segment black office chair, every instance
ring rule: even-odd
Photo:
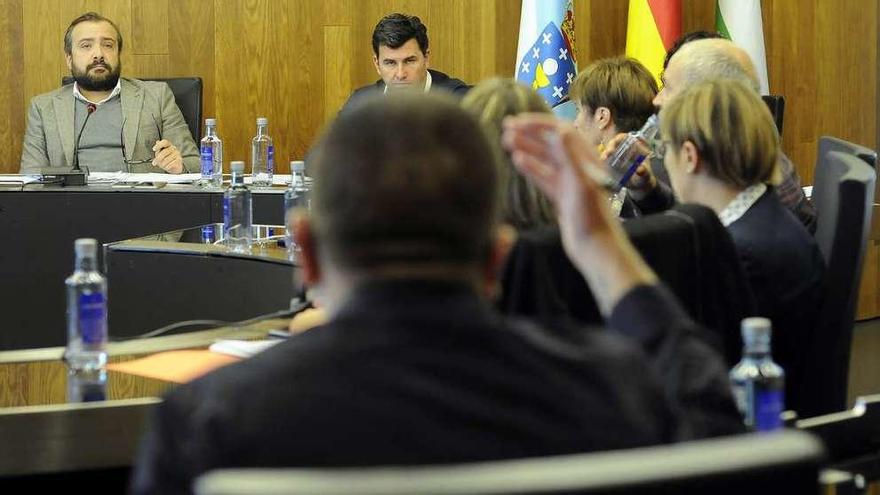
[[[201,77],[179,77],[175,78],[140,78],[141,80],[150,81],[157,81],[167,83],[173,94],[177,105],[181,111],[184,118],[197,145],[201,137],[202,115],[202,99],[203,83]],[[62,78],[62,85],[72,84],[75,80],[70,76],[66,76]]]
[[[800,493],[816,493],[818,489],[818,467],[823,455],[820,442],[808,434],[792,430],[767,435],[753,434],[672,445],[587,454],[451,465],[415,467],[265,469],[241,469],[219,470],[200,477],[195,484],[195,492],[200,495],[229,495],[238,494],[273,495],[288,494],[359,495],[457,495],[550,494],[575,493],[588,495],[603,494],[703,494],[722,495]]]
[[[779,135],[781,136],[783,132],[783,127],[785,103],[784,97],[780,95],[762,95],[762,98],[770,110],[777,128]]]
[[[807,376],[801,386],[806,402],[798,412],[803,418],[846,409],[846,403],[850,349],[863,259],[871,222],[877,172],[855,153],[845,153],[838,151],[820,152],[817,161],[812,197],[818,216],[815,238],[826,261],[826,271],[823,303],[810,345],[806,346],[804,355],[809,365],[806,370]],[[841,143],[824,138],[819,150],[828,150],[834,147],[840,148]]]

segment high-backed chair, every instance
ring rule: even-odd
[[[564,456],[441,466],[356,468],[344,469],[238,469],[214,471],[196,480],[195,492],[200,495],[252,494],[256,495],[305,494],[342,495],[392,495],[415,494],[425,495],[580,494],[705,494],[722,495],[800,493],[818,493],[818,465],[822,458],[822,447],[818,440],[805,433],[792,430],[770,435],[747,435],[691,442],[677,445]]]
[[[763,95],[762,98],[770,110],[777,128],[779,135],[781,136],[783,131],[785,100],[783,96],[779,95]]]
[[[174,78],[140,78],[140,80],[166,82],[173,93],[177,106],[178,106],[197,145],[201,137],[202,115],[202,95],[203,85],[201,77],[178,77]],[[62,85],[72,84],[74,82],[73,78],[69,76],[62,77]]]
[[[862,271],[862,263],[871,223],[876,179],[876,170],[855,152],[828,151],[818,156],[812,197],[818,216],[815,237],[827,263],[823,303],[811,343],[804,350],[809,359],[808,375],[803,384],[806,403],[798,413],[803,417],[843,410],[846,406],[849,361],[858,289]],[[840,143],[823,138],[824,150],[839,147]]]

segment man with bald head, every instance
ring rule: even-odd
[[[755,68],[748,53],[730,41],[722,38],[705,38],[679,44],[676,52],[671,51],[662,78],[663,87],[654,100],[656,106],[661,107],[689,87],[711,79],[732,79],[740,81],[760,93],[760,86]],[[803,193],[800,179],[790,159],[780,151],[772,184],[782,203],[813,233],[816,227],[816,212]],[[642,171],[644,179],[642,187],[637,187],[631,194],[644,213],[668,208],[674,200],[668,186],[667,174],[660,161],[654,161],[652,165],[653,172],[661,178],[659,182],[648,173],[647,167]]]

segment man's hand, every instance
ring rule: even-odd
[[[626,187],[633,199],[640,200],[657,187],[657,180],[651,169],[650,160],[645,160],[636,170],[627,183]],[[607,161],[608,158],[627,137],[627,133],[619,133],[607,142],[601,156],[602,162]],[[636,145],[640,148],[640,152],[646,156],[650,156],[652,153],[651,147],[638,140]]]
[[[180,152],[167,138],[156,142],[152,149],[155,154],[155,158],[152,162],[153,165],[161,168],[171,174],[179,174],[183,172],[183,160]]]
[[[629,241],[618,220],[611,212],[606,193],[591,176],[590,167],[602,168],[604,164],[594,150],[571,125],[544,114],[526,114],[505,119],[504,124],[503,142],[517,169],[539,187],[556,206],[561,236],[566,253],[586,279],[603,314],[607,315],[621,298],[637,285],[656,283],[656,277]]]

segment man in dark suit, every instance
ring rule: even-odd
[[[477,121],[446,95],[405,94],[393,99],[373,98],[335,120],[315,150],[311,217],[294,216],[293,225],[304,279],[317,292],[330,320],[240,364],[233,365],[172,391],[155,412],[139,458],[133,483],[134,493],[186,493],[197,475],[221,467],[408,465],[475,461],[615,449],[737,432],[743,428],[730,396],[725,365],[703,340],[702,333],[638,255],[605,205],[604,195],[588,183],[567,192],[573,197],[558,201],[563,232],[581,234],[566,237],[566,250],[586,276],[612,332],[560,326],[551,329],[497,315],[488,302],[513,234],[497,222],[500,203],[498,155]],[[572,167],[562,183],[574,183]]]
[[[411,16],[399,13],[392,13],[382,18],[376,26],[372,36],[373,62],[377,72],[381,79],[372,84],[357,89],[342,108],[341,113],[345,113],[368,96],[376,94],[384,94],[390,91],[404,90],[423,91],[445,91],[461,97],[471,87],[462,81],[435,70],[428,68],[430,52],[426,27],[417,16]]]

